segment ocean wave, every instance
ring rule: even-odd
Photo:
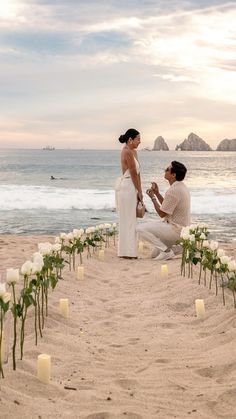
[[[75,210],[110,210],[115,208],[115,197],[114,190],[85,189],[65,188],[60,188],[47,186],[19,185],[10,184],[12,185],[0,185],[0,210],[4,211],[15,210]],[[191,190],[191,210],[192,214],[228,214],[235,213],[236,201],[236,188],[222,189],[204,189],[200,188]],[[153,211],[153,206],[149,199],[145,196],[145,202],[148,210]]]

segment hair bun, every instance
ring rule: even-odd
[[[125,136],[124,135],[120,135],[119,140],[120,143],[125,143],[126,141]]]

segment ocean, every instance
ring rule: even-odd
[[[57,234],[61,232],[69,232],[74,228],[85,227],[106,222],[117,222],[115,207],[114,186],[116,179],[120,174],[120,150],[43,150],[15,149],[7,150],[3,148],[0,152],[0,234],[9,234],[31,235],[36,234]],[[185,164],[188,170],[185,182],[190,189],[192,206],[192,222],[204,221],[209,224],[212,238],[221,241],[236,241],[236,152],[186,152],[180,151],[154,152],[139,150],[138,152],[141,168],[143,191],[150,187],[150,182],[155,181],[159,184],[160,190],[163,194],[167,189],[169,184],[164,180],[164,170],[172,160],[178,160]],[[145,201],[148,211],[146,219],[158,217],[153,211],[149,197],[145,197]]]

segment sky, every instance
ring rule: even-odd
[[[190,132],[194,132],[206,141],[214,149],[223,138],[236,139],[236,1],[218,0],[24,0],[1,0],[0,5],[0,147],[21,148],[39,148],[49,145],[59,148],[84,148],[119,149],[118,137],[132,126],[141,133],[141,147],[152,147],[156,137],[162,135],[172,149],[187,137]]]

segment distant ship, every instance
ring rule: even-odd
[[[47,145],[49,146],[43,147],[43,150],[46,150],[51,151],[55,150],[55,147],[51,146]]]

